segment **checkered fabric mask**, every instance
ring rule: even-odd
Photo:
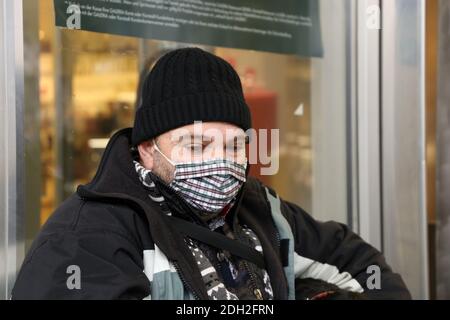
[[[174,180],[168,185],[182,195],[185,200],[195,208],[208,212],[213,213],[221,211],[224,207],[232,201],[239,191],[241,186],[246,180],[246,168],[247,164],[242,164],[226,159],[219,159],[207,160],[200,162],[185,162],[175,163],[164,154],[160,150],[154,141],[155,148],[165,159],[175,167]]]

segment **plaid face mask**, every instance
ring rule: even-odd
[[[155,141],[155,149],[170,163],[175,167],[174,180],[168,185],[182,195],[185,200],[195,208],[208,212],[219,212],[228,204],[232,201],[239,191],[242,185],[246,180],[246,168],[247,164],[242,164],[226,159],[215,159],[198,162],[185,162],[175,163],[160,151]]]

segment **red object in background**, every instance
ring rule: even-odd
[[[252,117],[252,126],[256,131],[258,144],[257,148],[258,152],[258,163],[254,164],[251,164],[250,173],[251,176],[256,177],[265,184],[270,185],[271,180],[271,176],[265,175],[261,175],[260,167],[267,167],[271,164],[261,165],[259,159],[259,129],[267,129],[267,147],[268,153],[270,156],[271,139],[270,135],[271,133],[271,129],[277,129],[277,95],[275,92],[264,89],[255,88],[250,91],[245,92],[245,99],[250,109]],[[248,146],[247,148],[247,155],[248,153]]]

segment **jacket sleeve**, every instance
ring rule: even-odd
[[[12,299],[142,299],[150,294],[150,284],[143,271],[142,257],[131,240],[119,234],[106,230],[69,230],[69,231],[54,233],[40,238],[30,251],[23,264],[12,292]]]
[[[300,207],[290,202],[281,200],[281,208],[292,228],[294,239],[294,263],[296,278],[312,278],[322,280],[334,284],[343,289],[362,293],[367,299],[411,299],[410,294],[400,275],[393,272],[386,262],[384,256],[376,249],[367,243],[345,225],[335,222],[320,222],[315,220]]]

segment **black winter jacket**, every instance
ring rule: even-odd
[[[82,186],[60,206],[48,220],[35,240],[24,261],[12,292],[12,299],[200,299],[208,299],[203,280],[193,257],[183,239],[182,233],[173,226],[157,204],[150,200],[136,173],[130,148],[131,127],[119,131],[110,139],[95,176],[91,182]],[[280,199],[274,191],[255,179],[249,177],[239,192],[236,203],[227,216],[231,224],[246,223],[257,235],[262,245],[267,272],[270,277],[275,299],[295,299],[295,283],[301,278],[311,278],[324,281],[346,290],[363,293],[368,299],[409,299],[410,295],[400,276],[392,272],[381,253],[365,242],[345,225],[334,222],[318,222],[295,204]],[[368,289],[368,278],[373,274],[367,270],[371,265],[379,266],[381,283],[380,288]],[[80,269],[79,287],[69,286],[74,266]]]

